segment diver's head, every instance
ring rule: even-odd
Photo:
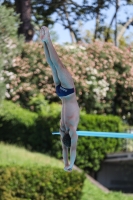
[[[62,140],[63,144],[68,148],[72,147],[71,146],[71,138],[69,134],[65,134]]]

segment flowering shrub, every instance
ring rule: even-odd
[[[120,49],[114,46],[110,43],[95,42],[91,44],[82,44],[61,46],[54,44],[60,58],[66,67],[71,73],[75,83],[77,98],[81,108],[86,110],[88,113],[109,114],[113,114],[125,117],[125,118],[132,119],[133,110],[132,106],[133,96],[133,89],[132,85],[133,77],[133,51],[126,49]],[[7,84],[9,99],[11,99],[15,102],[19,102],[24,106],[29,108],[28,104],[30,97],[35,96],[39,93],[41,93],[51,102],[55,101],[60,103],[60,100],[57,96],[55,92],[55,87],[53,81],[52,74],[51,70],[46,61],[44,53],[42,44],[32,42],[32,43],[24,45],[23,51],[21,57],[17,57],[13,60],[13,64],[9,72],[4,74],[6,75],[8,84]],[[131,119],[129,123],[132,123]]]
[[[13,15],[15,14],[14,13],[13,9],[8,9],[4,6],[0,6],[0,100],[4,98],[5,94],[5,87],[3,73],[3,69],[5,66],[5,72],[12,64],[12,59],[19,55],[22,43],[22,37],[18,39],[17,35],[17,31],[19,23],[18,17]],[[7,93],[6,94],[7,96]]]

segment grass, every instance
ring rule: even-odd
[[[26,150],[26,149],[11,145],[3,144],[5,143],[0,143],[0,165],[4,166],[7,165],[32,166],[36,165],[40,166],[44,166],[49,165],[55,167],[59,166],[58,167],[63,169],[64,166],[62,162],[56,159],[43,154],[37,153],[33,153]],[[117,192],[104,193],[103,191],[93,184],[87,179],[85,181],[82,193],[82,197],[81,200],[124,200],[133,200],[133,196],[131,196]]]
[[[2,143],[0,143],[0,164],[1,166],[10,165],[28,166],[35,166],[33,165],[40,166],[44,166],[49,165],[53,167],[57,167],[62,168],[64,167],[63,162],[60,161],[56,159],[40,153],[33,153],[21,147],[13,146],[15,145],[10,145]]]
[[[82,199],[80,200],[133,200],[133,196],[131,196],[124,194],[120,192],[113,192],[107,193],[103,192],[103,191],[93,184],[88,180],[86,179],[85,183],[84,184]]]

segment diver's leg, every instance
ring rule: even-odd
[[[57,71],[58,76],[62,86],[66,88],[73,88],[74,86],[73,80],[71,75],[69,71],[65,68],[63,64],[59,58],[52,44],[51,40],[50,39],[47,43],[47,45],[50,55],[50,57]]]
[[[51,68],[53,76],[53,78],[55,85],[56,86],[60,84],[60,81],[58,77],[57,71],[54,65],[51,60],[47,46],[45,42],[44,43],[44,49],[47,62]]]
[[[62,86],[66,88],[73,88],[74,86],[73,80],[71,75],[69,71],[65,68],[60,59],[54,47],[50,38],[49,31],[47,27],[42,27],[42,29],[40,30],[44,31],[43,36],[43,38],[41,39],[45,40],[48,50],[50,57],[51,60],[57,71],[58,77],[60,81]]]
[[[46,60],[49,65],[51,68],[52,72],[55,85],[56,86],[60,84],[60,81],[57,74],[57,71],[54,65],[53,64],[51,59],[50,56],[47,46],[46,42],[43,40],[44,34],[45,36],[43,29],[41,29],[40,32],[40,38],[42,41],[44,45],[44,49]]]

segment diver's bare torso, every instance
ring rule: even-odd
[[[77,102],[76,95],[77,94],[73,93],[67,96],[61,97],[59,98],[62,100],[62,104],[61,121],[61,129],[65,130],[63,131],[67,131],[71,128],[69,127],[73,127],[76,131],[78,125],[79,119],[79,107]]]

